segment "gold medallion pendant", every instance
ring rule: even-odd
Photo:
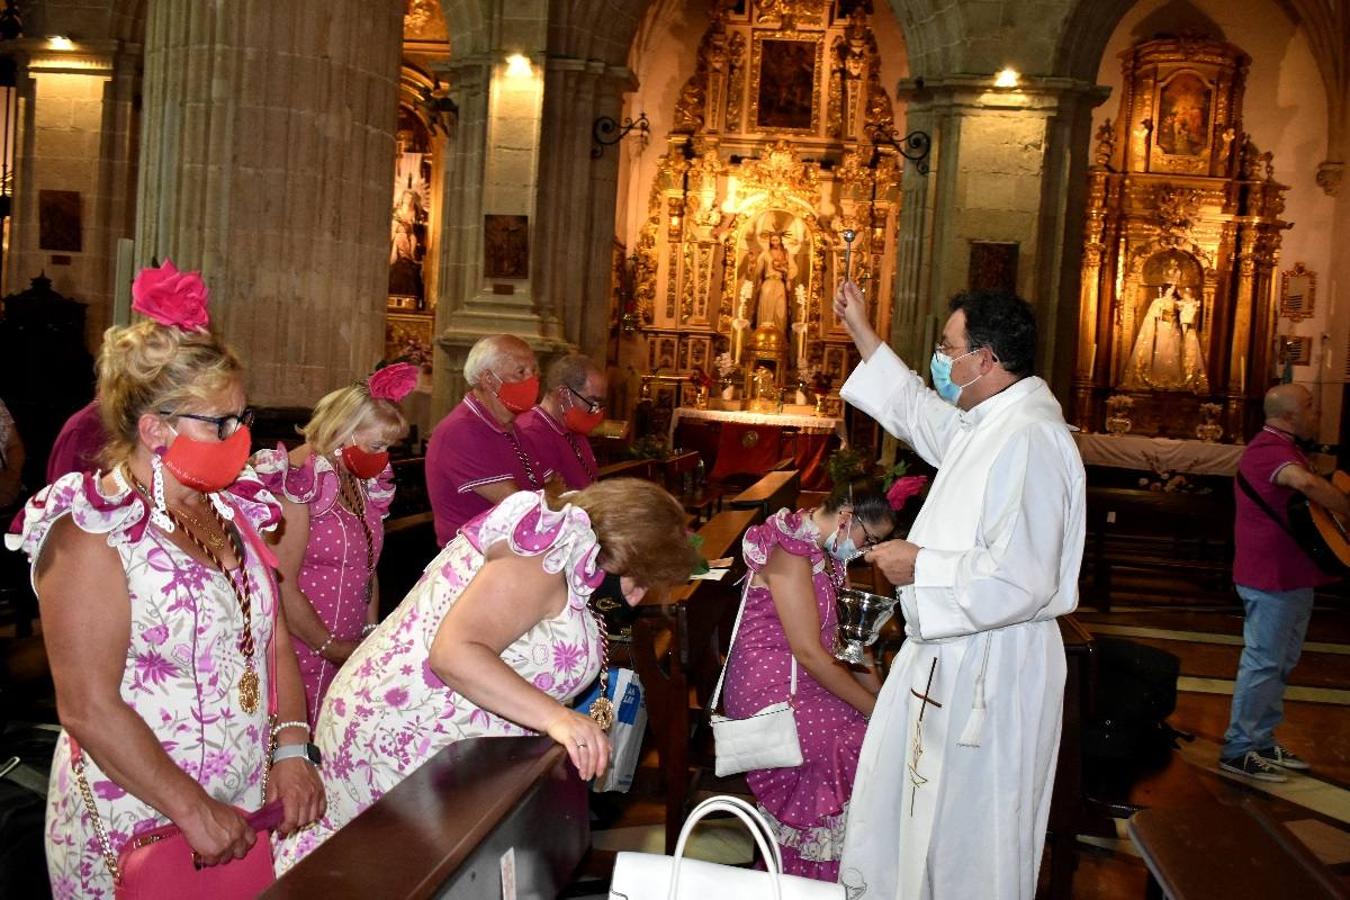
[[[259,677],[250,662],[239,681],[239,693],[241,709],[247,714],[252,714],[257,711],[259,704]]]
[[[609,698],[602,696],[592,702],[589,713],[591,717],[602,730],[607,731],[612,727],[614,720],[614,704]]]

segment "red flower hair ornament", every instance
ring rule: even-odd
[[[210,324],[207,309],[209,292],[198,271],[179,271],[167,258],[161,266],[142,269],[132,284],[132,310],[149,318],[162,325],[187,330],[206,330]]]
[[[395,363],[373,373],[366,381],[371,398],[388,400],[397,403],[406,397],[416,386],[419,374],[419,367],[409,363]]]

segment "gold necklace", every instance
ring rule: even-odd
[[[240,706],[244,713],[251,715],[258,710],[260,695],[260,682],[254,662],[255,646],[251,624],[252,600],[243,545],[237,534],[231,530],[214,505],[210,507],[223,537],[218,546],[223,549],[227,540],[238,561],[240,570],[238,579],[233,578],[217,552],[189,528],[181,512],[166,505],[165,511],[169,518],[225,578],[236,598],[243,618],[243,630],[237,646],[244,659],[245,669],[238,682]],[[148,503],[152,502],[145,487],[134,474],[128,473],[134,485]]]

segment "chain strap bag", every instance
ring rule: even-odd
[[[790,693],[788,700],[766,706],[747,718],[735,719],[717,713],[722,688],[748,598],[751,575],[747,574],[743,583],[742,598],[732,635],[727,658],[709,704],[710,718],[715,744],[715,771],[718,778],[753,770],[801,766],[803,760],[795,718],[794,704],[797,687],[797,660],[789,652],[791,663]]]

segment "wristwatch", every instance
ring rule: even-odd
[[[309,742],[301,744],[291,744],[279,746],[273,751],[272,758],[273,764],[286,759],[297,758],[304,759],[316,767],[321,765],[321,754],[319,748],[314,744]]]

